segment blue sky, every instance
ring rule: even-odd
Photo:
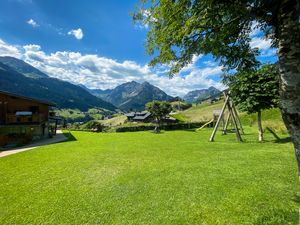
[[[135,5],[134,1],[119,0],[115,1],[100,1],[95,0],[83,1],[65,0],[61,1],[47,0],[41,0],[37,1],[31,0],[5,0],[1,2],[0,15],[1,35],[5,40],[10,41],[16,44],[24,45],[30,43],[41,45],[46,53],[65,50],[70,51],[78,51],[84,54],[100,54],[110,58],[121,60],[138,60],[139,63],[146,63],[147,59],[144,55],[143,43],[145,38],[146,30],[135,28],[129,13],[134,10]],[[67,34],[69,30],[82,28],[85,37],[79,40]],[[38,27],[27,26],[26,22],[31,19],[36,22]]]
[[[52,76],[75,83],[80,83],[92,88],[112,88],[122,83],[133,80],[140,82],[147,81],[159,87],[171,95],[183,95],[190,90],[206,88],[212,85],[221,88],[220,77],[222,68],[209,56],[195,56],[193,62],[188,66],[176,77],[170,80],[166,75],[167,66],[161,66],[153,69],[148,67],[147,63],[151,58],[145,54],[144,45],[147,29],[134,25],[130,14],[134,9],[139,0],[112,0],[108,1],[92,0],[87,1],[79,0],[2,0],[0,10],[0,55],[8,55],[20,58]],[[276,61],[275,49],[270,48],[270,42],[261,38],[262,33],[255,29],[253,33],[252,46],[260,48],[263,55],[260,60],[272,62]]]

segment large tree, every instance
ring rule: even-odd
[[[248,113],[249,114],[253,113],[257,113],[258,137],[258,141],[263,141],[263,137],[262,118],[261,114],[262,110],[272,108],[278,106],[279,92],[279,87],[278,82],[279,74],[278,67],[275,65],[266,64],[264,65],[256,71],[239,71],[233,75],[226,75],[223,80],[226,85],[228,86],[234,101],[237,105],[240,110]]]
[[[159,132],[159,127],[163,119],[172,111],[172,107],[170,103],[165,101],[151,101],[153,102],[148,102],[146,105],[146,110],[148,110],[151,114],[152,116],[155,120],[157,125],[155,129],[156,132]]]
[[[146,45],[147,52],[154,56],[149,65],[162,64],[171,64],[170,74],[176,74],[182,68],[191,62],[194,55],[211,53],[227,69],[235,69],[239,71],[255,70],[259,63],[256,58],[259,53],[258,49],[251,49],[250,44],[250,39],[251,28],[254,24],[263,31],[266,37],[272,40],[273,47],[278,47],[280,74],[280,105],[283,119],[293,141],[300,175],[300,17],[300,0],[156,0],[143,0],[139,8],[134,15],[134,19],[145,24],[149,27]]]

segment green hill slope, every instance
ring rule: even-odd
[[[205,122],[211,120],[213,117],[213,110],[217,110],[222,108],[223,102],[221,101],[217,102],[212,104],[204,103],[196,105],[184,111],[180,112],[181,115],[187,119],[187,121],[192,122]]]
[[[190,122],[205,122],[211,120],[213,117],[213,110],[221,110],[224,102],[222,100],[213,104],[203,103],[198,105],[194,105],[190,108],[184,111],[178,113],[177,116],[185,119]],[[262,113],[263,127],[266,128],[268,127],[276,131],[280,131],[285,132],[286,130],[285,126],[282,120],[280,111],[277,107],[273,109],[265,110]],[[257,119],[257,114],[248,114],[243,112],[239,112],[240,120],[241,118],[242,125],[247,126],[252,126],[256,127]],[[224,112],[227,114],[227,111]]]

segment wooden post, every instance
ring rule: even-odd
[[[259,142],[262,142],[263,140],[263,130],[261,120],[261,110],[259,110],[258,113],[258,121],[257,119],[258,125],[258,138]]]
[[[240,127],[241,125],[241,124],[238,117],[237,111],[235,110],[233,102],[229,92],[228,94],[228,92],[226,90],[224,91],[225,101],[215,126],[209,141],[211,142],[214,141],[214,138],[218,128],[220,124],[220,122],[223,117],[226,107],[228,107],[228,117],[225,124],[223,128],[223,134],[226,134],[228,123],[230,118],[231,118],[235,129],[236,136],[238,141],[241,142],[243,141],[237,124],[237,119],[239,122]]]
[[[236,121],[235,116],[232,111],[231,105],[228,101],[228,109],[232,115],[231,118],[232,118],[232,122],[233,122],[236,133],[237,140],[240,142],[242,142],[242,140],[239,130],[237,126],[237,122]]]
[[[211,142],[214,141],[214,138],[219,125],[223,114],[224,114],[225,109],[228,102],[229,97],[225,92],[226,99],[225,97],[225,101],[220,114],[217,121],[212,134],[209,141]]]
[[[231,101],[231,105],[233,109],[233,113],[234,112],[239,126],[241,130],[241,133],[244,134],[244,131],[239,117],[236,109],[233,101]]]
[[[55,129],[54,133],[56,136],[57,126],[58,120],[56,118],[55,121]]]
[[[232,112],[228,111],[228,116],[226,120],[225,124],[223,128],[223,134],[226,135],[227,133],[227,129],[230,117],[231,117],[231,113]]]

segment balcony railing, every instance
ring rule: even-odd
[[[44,122],[46,120],[46,116],[43,114],[33,114],[29,116],[18,116],[14,114],[7,114],[6,117],[5,121],[2,121],[2,124],[38,124]]]

